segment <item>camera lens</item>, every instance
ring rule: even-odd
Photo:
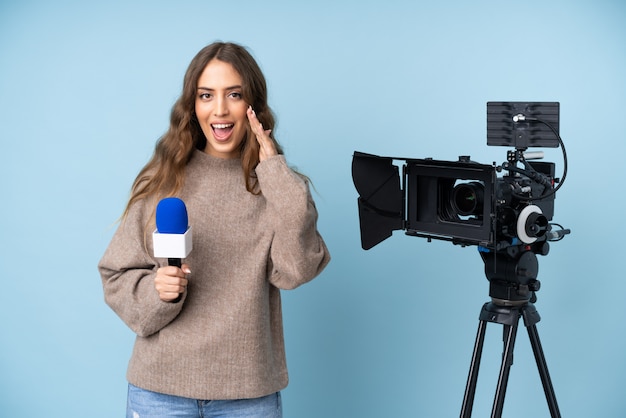
[[[460,216],[481,215],[483,204],[483,199],[484,189],[483,185],[477,182],[471,182],[467,183],[462,183],[455,186],[452,193],[451,200],[452,205],[455,210]]]

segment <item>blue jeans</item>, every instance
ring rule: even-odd
[[[126,418],[162,418],[166,417],[223,418],[282,418],[282,405],[280,392],[260,398],[235,400],[199,400],[163,394],[142,389],[129,383]]]

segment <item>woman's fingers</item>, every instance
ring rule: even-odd
[[[250,106],[247,111],[248,118],[252,131],[255,135],[260,148],[259,153],[259,157],[260,161],[262,161],[269,157],[276,155],[277,151],[273,141],[270,136],[271,130],[265,130],[260,122],[251,106]]]
[[[187,265],[183,265],[182,268],[171,266],[162,267],[157,270],[157,274],[154,280],[155,286],[161,300],[169,302],[178,298],[185,290],[188,284],[188,280],[185,275],[191,272]]]

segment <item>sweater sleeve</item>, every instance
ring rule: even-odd
[[[256,172],[261,190],[267,201],[268,218],[273,230],[273,237],[270,252],[270,262],[269,281],[275,286],[282,289],[293,289],[311,280],[321,272],[330,260],[330,254],[316,227],[318,214],[306,180],[297,174],[287,166],[284,156],[280,155],[265,160],[257,166]]]
[[[113,310],[138,336],[145,337],[154,334],[171,322],[181,311],[183,303],[171,303],[162,301],[159,296],[154,284],[154,279],[159,265],[148,253],[151,240],[147,236],[144,240],[144,228],[146,216],[143,203],[136,203],[130,210],[126,217],[122,220],[98,266],[103,285],[105,301]]]

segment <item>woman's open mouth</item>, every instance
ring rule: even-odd
[[[234,124],[230,123],[231,124],[223,123],[217,124],[211,124],[212,129],[214,138],[218,141],[224,141],[228,140],[233,131]]]

